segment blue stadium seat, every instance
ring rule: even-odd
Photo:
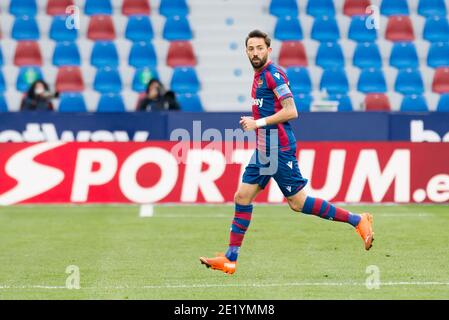
[[[0,112],[8,112],[8,108],[5,98],[1,93],[0,95]]]
[[[382,59],[379,48],[376,43],[372,42],[367,42],[363,43],[358,43],[354,52],[353,59],[353,65],[358,67],[362,69],[373,68],[379,69],[382,68]]]
[[[444,94],[442,95],[441,95],[438,103],[436,111],[441,112],[449,112],[449,94]]]
[[[193,37],[192,31],[189,22],[187,18],[182,16],[173,16],[167,18],[164,25],[163,32],[163,38],[168,41],[181,40],[191,40]]]
[[[35,16],[37,12],[36,0],[11,0],[9,10],[10,14],[11,14],[17,17],[24,16]]]
[[[153,39],[154,33],[152,25],[150,20],[148,16],[143,16],[139,15],[137,16],[130,16],[126,27],[125,34],[126,39],[130,40],[134,42],[139,41],[149,41]]]
[[[187,93],[185,94],[180,94],[176,95],[176,97],[180,105],[182,111],[191,112],[200,112],[204,111],[203,108],[201,100],[198,94],[194,93]]]
[[[179,94],[186,93],[197,93],[200,89],[200,83],[198,77],[194,68],[187,68],[182,67],[178,68],[174,68],[170,86],[172,90]]]
[[[150,80],[155,79],[159,79],[159,76],[157,71],[158,70],[145,67],[146,68],[137,69],[135,72],[133,79],[132,85],[132,89],[137,92],[143,92],[145,91]]]
[[[53,65],[58,67],[63,66],[80,66],[81,62],[80,53],[77,44],[74,42],[57,42],[55,48],[53,55],[52,61]]]
[[[407,112],[427,112],[429,111],[425,97],[421,95],[407,95],[405,96],[404,96],[400,107],[400,111]]]
[[[112,10],[112,6],[110,0],[86,0],[84,9],[84,13],[87,15],[111,15],[113,11]]]
[[[297,4],[296,0],[271,0],[269,8],[269,13],[272,15],[279,17],[287,16],[289,15],[294,16],[298,16],[298,12],[299,13]]]
[[[95,77],[93,86],[95,90],[101,93],[119,93],[122,89],[122,83],[120,75],[117,69],[109,68],[105,68],[101,69],[98,69]]]
[[[336,94],[346,94],[349,89],[349,85],[345,70],[343,69],[337,68],[335,69],[327,69],[323,72],[320,83],[320,90],[326,90],[329,95]]]
[[[428,17],[433,16],[446,16],[447,14],[447,10],[446,5],[444,0],[420,0],[418,6],[418,12],[420,15]]]
[[[343,52],[341,46],[336,42],[324,42],[319,45],[316,57],[316,65],[317,65],[325,69],[329,68],[340,67],[344,67],[345,62]]]
[[[78,36],[78,32],[76,28],[71,29],[67,28],[66,25],[66,17],[64,16],[54,16],[51,25],[49,35],[52,40],[57,41],[57,42],[68,41],[72,42],[76,40]]]
[[[310,107],[312,103],[313,99],[311,95],[302,93],[294,95],[294,99],[296,107],[299,113],[300,112],[308,112],[310,111]]]
[[[80,93],[76,93],[72,92],[74,93],[62,93],[59,98],[60,98],[60,101],[58,109],[59,112],[85,112],[88,110],[87,109],[83,95]]]
[[[20,17],[16,17],[14,22],[12,30],[12,38],[16,40],[38,40],[40,37],[39,28],[37,23],[34,17],[28,16],[24,16]]]
[[[449,65],[449,42],[444,43],[442,42],[438,42],[436,43],[432,43],[429,49],[428,57],[427,58],[427,65],[433,68],[444,67],[448,67]]]
[[[38,67],[34,67],[30,66],[28,67],[24,67],[19,69],[19,73],[17,78],[16,85],[17,90],[23,92],[27,91],[32,83],[33,83],[37,80],[43,79],[43,75],[41,69]]]
[[[316,17],[313,24],[311,34],[311,38],[318,41],[323,42],[334,42],[339,41],[340,37],[338,25],[336,19],[333,17],[324,16],[322,17]]]
[[[352,101],[351,100],[349,96],[345,94],[334,94],[328,96],[328,100],[335,101],[339,102],[337,108],[338,112],[348,112],[353,111]]]
[[[297,17],[287,16],[278,18],[275,27],[274,34],[274,38],[282,41],[286,41],[303,40],[303,34],[301,26],[299,21]]]
[[[164,16],[166,17],[177,16],[187,16],[189,13],[189,8],[186,2],[186,0],[161,0],[159,9],[159,13]]]
[[[105,93],[107,94],[102,94],[99,100],[96,111],[99,112],[125,112],[126,110],[124,102],[122,97],[121,94],[117,93]]]
[[[119,58],[116,46],[115,46],[114,42],[104,41],[95,41],[94,44],[93,49],[91,54],[90,63],[97,68],[101,68],[108,67],[115,68],[119,66]]]
[[[310,76],[309,72],[307,68],[297,67],[291,67],[286,69],[286,73],[288,78],[290,82],[290,86],[293,94],[309,94],[312,90],[312,85]]]
[[[431,17],[427,18],[424,27],[423,38],[431,42],[449,42],[449,26],[448,19],[445,17],[434,16],[436,17]]]
[[[371,69],[366,69],[361,71],[357,85],[357,90],[363,93],[384,93],[387,91],[387,87],[385,77],[381,69],[369,68]]]
[[[2,93],[6,91],[6,84],[5,79],[3,73],[3,71],[2,73],[0,69],[0,93]]]
[[[399,69],[410,68],[414,68],[414,69],[419,67],[419,61],[417,51],[415,46],[413,42],[394,42],[390,57],[390,65]]]
[[[395,91],[396,91],[404,95],[420,95],[424,93],[424,84],[420,73],[418,70],[410,69],[399,70],[395,83]]]
[[[334,16],[335,14],[334,0],[309,0],[307,4],[306,11],[307,14],[315,17],[328,16]]]
[[[377,40],[377,32],[375,28],[366,28],[366,22],[367,16],[352,16],[350,24],[348,34],[348,38],[354,41],[359,42],[373,42]]]
[[[157,59],[155,49],[151,42],[135,42],[132,46],[129,56],[128,60],[128,64],[136,68],[151,67],[155,68],[157,65]]]
[[[381,14],[387,16],[405,15],[409,15],[409,10],[407,0],[383,0],[381,4],[380,11]]]

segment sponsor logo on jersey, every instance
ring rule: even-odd
[[[274,75],[276,78],[280,80],[280,75],[277,71]]]
[[[253,98],[252,105],[255,105],[259,107],[260,109],[263,105],[263,98],[257,99]]]

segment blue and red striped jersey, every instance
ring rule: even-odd
[[[274,64],[270,61],[263,69],[255,73],[252,88],[252,112],[255,120],[269,116],[274,114],[282,109],[281,101],[287,98],[293,97],[289,86],[289,82],[285,73],[282,69]],[[296,141],[290,123],[286,122],[280,124],[267,126],[256,130],[257,140],[257,148],[262,151],[267,151],[276,147],[283,151],[288,150]],[[273,129],[277,129],[277,146],[273,146],[270,142],[270,136],[274,133]]]

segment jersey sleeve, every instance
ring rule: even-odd
[[[274,70],[275,71],[267,71],[266,74],[266,79],[268,87],[272,90],[276,97],[281,101],[287,98],[293,97],[293,95],[291,91],[289,86],[289,82],[285,74],[282,72]]]

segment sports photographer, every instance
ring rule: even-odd
[[[30,87],[28,91],[24,97],[22,101],[20,111],[53,111],[54,109],[51,99],[56,98],[60,95],[56,92],[51,92],[48,85],[45,81],[41,80],[36,80]]]
[[[152,111],[175,110],[180,110],[179,104],[176,99],[175,93],[170,90],[166,91],[164,87],[160,81],[156,79],[152,79],[149,83],[146,90],[145,95],[139,102],[137,109],[139,111]]]

